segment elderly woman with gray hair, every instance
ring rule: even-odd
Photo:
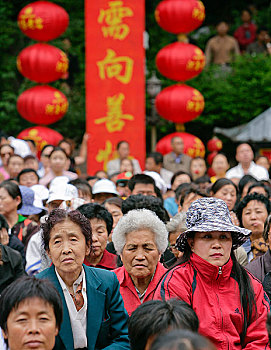
[[[130,316],[135,309],[140,305],[145,302],[153,299],[153,295],[161,276],[167,271],[159,261],[161,254],[166,250],[168,243],[168,234],[164,223],[158,218],[154,212],[146,209],[141,209],[130,211],[120,219],[114,230],[112,238],[115,248],[122,260],[124,266],[114,270],[120,283],[120,292],[123,298],[125,308]]]

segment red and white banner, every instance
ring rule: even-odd
[[[143,37],[145,17],[144,8],[144,0],[101,0],[97,1],[85,0],[86,50],[86,124],[87,132],[90,136],[88,143],[88,173],[92,175],[98,170],[106,170],[106,163],[116,156],[115,148],[118,142],[124,140],[129,142],[131,156],[139,160],[143,167],[145,155],[145,92],[144,59]]]

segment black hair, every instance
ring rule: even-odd
[[[253,183],[258,181],[252,176],[250,175],[244,175],[240,180],[238,186],[239,192],[242,197],[242,195],[243,191],[245,186],[246,186],[246,184],[250,182]]]
[[[9,226],[5,218],[1,213],[0,216],[0,231],[3,227],[4,228],[8,231],[9,230]]]
[[[51,147],[53,147],[54,149],[55,146],[51,144],[48,144],[44,146],[41,151],[41,156],[42,154],[46,148]]]
[[[76,224],[80,227],[81,231],[85,238],[86,244],[91,247],[92,241],[92,233],[91,226],[89,220],[77,210],[69,211],[62,209],[57,208],[52,211],[46,219],[44,223],[41,224],[42,234],[42,238],[44,249],[47,251],[49,248],[50,235],[51,231],[55,225],[64,221],[69,220]]]
[[[270,214],[271,208],[271,204],[268,198],[265,196],[261,194],[257,193],[253,193],[245,196],[239,203],[236,209],[236,214],[238,219],[240,223],[240,226],[243,227],[242,216],[243,211],[250,201],[255,200],[259,202],[261,202],[265,205],[268,215]]]
[[[55,146],[51,152],[50,151],[49,158],[51,158],[53,153],[57,151],[61,151],[66,157],[66,158],[70,158],[69,157],[63,148],[56,146],[56,148]]]
[[[97,179],[99,178],[96,176],[87,176],[86,179],[86,181]]]
[[[147,196],[140,194],[136,194],[138,195],[133,195],[129,196],[126,200],[123,201],[122,206],[122,211],[123,215],[127,214],[130,210],[137,209],[148,209],[154,212],[163,223],[165,223],[170,220],[167,212],[164,208],[159,198],[152,196]]]
[[[67,183],[70,184],[74,186],[84,194],[89,195],[91,198],[92,196],[92,189],[91,185],[87,182],[87,180],[77,178],[77,179],[72,180]]]
[[[256,32],[258,36],[259,33],[260,35],[260,32],[264,31],[268,33],[268,28],[264,26],[260,26],[262,27],[258,27]],[[268,159],[269,158],[263,155],[258,156],[260,157],[264,157]]]
[[[76,209],[89,220],[96,218],[96,219],[104,221],[106,224],[107,231],[108,235],[110,234],[113,226],[113,220],[112,216],[105,207],[97,203],[89,203],[81,205]]]
[[[128,187],[132,192],[134,189],[136,184],[152,184],[154,187],[155,190],[155,183],[154,179],[150,176],[145,174],[137,174],[133,176],[132,177],[128,182]]]
[[[36,142],[32,139],[27,138],[26,140],[25,138],[26,143],[28,140],[31,144],[32,142],[32,145],[36,148],[37,147]]]
[[[127,143],[129,146],[129,143],[127,142],[128,141],[122,140],[118,142],[116,148],[118,151],[120,147],[122,145],[120,144]]]
[[[214,350],[216,349],[214,345],[210,343],[208,339],[197,333],[189,330],[183,329],[175,329],[160,335],[155,339],[151,346],[150,350],[206,350],[206,349],[210,350]]]
[[[184,202],[184,201],[187,196],[191,193],[193,193],[202,197],[209,197],[209,196],[206,192],[201,190],[198,186],[194,184],[190,184],[190,186],[185,188],[184,189],[180,194],[179,199],[179,203],[182,207]]]
[[[202,176],[193,181],[194,184],[198,185],[203,184],[207,182],[207,183],[211,183],[210,177],[206,174]]]
[[[247,194],[249,194],[253,188],[260,187],[264,189],[266,194],[266,197],[269,198],[270,198],[271,193],[270,188],[269,186],[268,186],[264,183],[260,181],[258,182],[256,182],[249,186]]]
[[[215,194],[222,188],[227,185],[231,185],[235,188],[236,192],[236,195],[238,195],[238,189],[235,183],[230,180],[230,179],[225,178],[221,178],[217,180],[216,180],[214,184],[211,186],[210,191],[211,194]]]
[[[2,148],[7,146],[12,149],[13,153],[14,153],[15,150],[14,147],[12,147],[9,143],[5,143],[1,145],[0,146],[0,153]]]
[[[177,176],[178,177],[180,175],[187,175],[190,179],[191,183],[192,182],[192,178],[190,174],[186,172],[182,171],[179,171],[175,172],[171,179],[171,186],[172,186]]]
[[[53,307],[56,320],[56,325],[59,330],[61,325],[63,312],[62,302],[60,296],[58,292],[49,280],[36,279],[38,278],[27,276],[23,276],[10,284],[9,286],[5,288],[0,297],[0,327],[7,333],[7,320],[10,314],[13,309],[17,309],[20,304],[25,300],[35,298],[40,298]]]
[[[24,174],[29,173],[34,173],[36,176],[39,182],[39,176],[36,171],[37,170],[35,170],[31,168],[27,168],[23,169],[18,175],[17,178],[18,182],[20,181],[20,177]]]
[[[156,165],[163,163],[163,155],[161,153],[157,152],[152,152],[148,154],[146,158],[153,158]]]
[[[266,242],[268,241],[268,237],[270,229],[271,223],[271,215],[269,214],[265,222],[264,226],[263,237]]]
[[[182,328],[197,332],[199,327],[199,321],[197,315],[190,305],[183,301],[175,299],[173,299],[166,301],[154,300],[146,302],[139,306],[132,314],[129,320],[128,327],[128,334],[129,334],[131,350],[144,350],[149,337],[159,334],[164,333],[169,329],[177,329]]]
[[[105,206],[105,204],[112,204],[120,208],[121,210],[123,202],[123,201],[121,197],[112,197],[107,199],[103,202],[103,206]]]
[[[176,188],[175,193],[175,198],[178,204],[179,201],[179,198],[181,194],[187,190],[187,189],[191,187],[191,183],[183,183],[181,184]]]
[[[12,181],[8,180],[5,180],[0,183],[0,188],[4,188],[13,199],[15,199],[18,195],[21,199],[21,200],[20,204],[17,207],[17,209],[20,209],[22,206],[22,197],[21,192],[19,186]]]

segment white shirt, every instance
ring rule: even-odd
[[[243,169],[240,163],[236,166],[232,168],[226,172],[226,178],[230,179],[233,178],[237,178],[241,179],[244,175],[251,175],[259,181],[263,180],[267,180],[269,179],[269,175],[267,170],[263,167],[256,164],[252,161],[248,170],[247,174],[245,174]]]
[[[73,284],[73,289],[75,294],[77,288],[79,284],[83,281],[82,288],[82,293],[84,300],[84,304],[82,308],[78,311],[77,311],[72,297],[65,283],[60,276],[56,270],[55,271],[63,292],[67,306],[70,318],[71,326],[73,335],[74,343],[74,349],[87,347],[87,338],[86,334],[87,326],[87,304],[86,283],[85,272],[82,267],[82,272],[78,278]]]

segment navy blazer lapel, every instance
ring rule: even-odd
[[[83,265],[85,269],[86,277],[87,298],[88,302],[87,307],[87,329],[88,349],[94,349],[102,322],[107,315],[104,315],[106,294],[98,290],[98,288],[102,283],[95,273],[93,272],[91,268],[87,268]]]
[[[53,265],[49,268],[48,275],[48,276],[51,281],[54,285],[60,294],[63,306],[63,320],[61,324],[59,335],[58,335],[61,339],[67,350],[73,350],[74,348],[74,343],[72,331],[69,314],[65,299],[64,294],[57,277],[55,272],[55,268]]]

